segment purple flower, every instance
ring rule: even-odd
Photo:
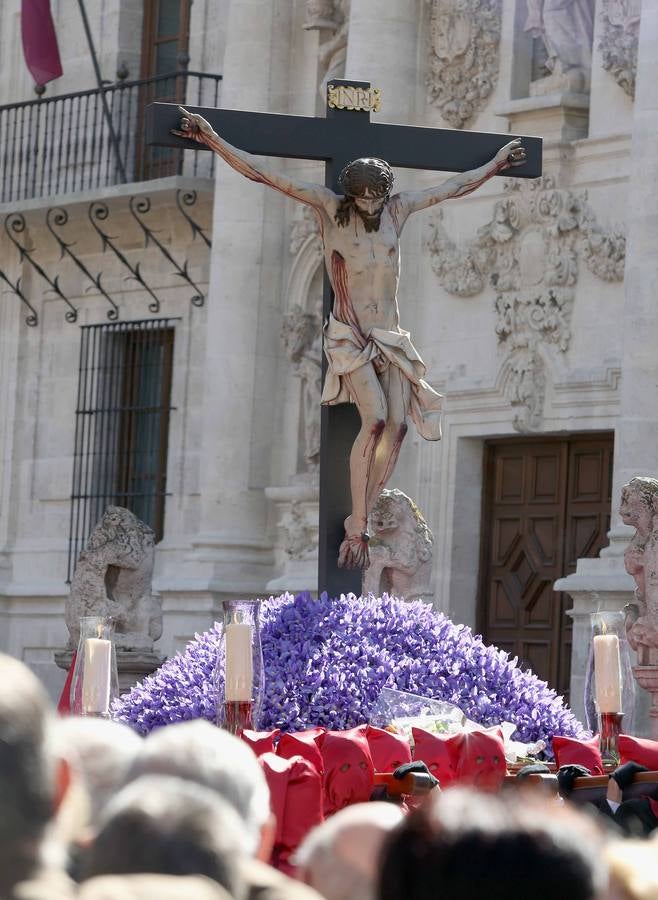
[[[288,593],[263,602],[261,615],[265,689],[261,727],[297,730],[319,724],[331,729],[346,729],[367,720],[382,687],[391,687],[454,703],[470,718],[486,726],[506,720],[517,725],[516,739],[523,741],[549,740],[555,734],[583,737],[586,732],[556,693],[529,671],[522,671],[508,654],[486,644],[467,627],[455,624],[423,602],[410,603],[386,596],[328,598],[324,593],[317,601],[307,593],[294,597]],[[215,719],[215,670],[219,661],[219,677],[223,677],[223,659],[219,659],[221,628],[216,625],[190,643],[184,654],[178,654],[115,703],[114,716],[142,733],[176,721],[202,717]]]

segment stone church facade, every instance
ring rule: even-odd
[[[624,606],[633,590],[621,559],[629,531],[615,515],[621,485],[635,474],[658,471],[658,315],[654,297],[658,271],[657,154],[658,9],[649,0],[343,0],[89,1],[87,6],[111,109],[113,140],[94,80],[76,7],[52,0],[65,75],[36,99],[20,53],[19,0],[8,0],[0,14],[0,119],[3,137],[0,338],[0,649],[26,659],[56,694],[64,677],[51,660],[67,636],[62,613],[71,561],[107,502],[129,506],[157,530],[156,578],[165,616],[160,651],[170,655],[218,616],[224,597],[316,588],[322,259],[314,219],[291,201],[246,181],[204,152],[179,154],[144,147],[140,121],[150,99],[312,116],[323,113],[323,88],[333,76],[369,81],[382,92],[381,121],[543,136],[545,174],[536,181],[495,178],[473,195],[416,216],[404,229],[400,315],[427,365],[430,383],[445,397],[442,442],[430,445],[410,432],[392,483],[416,499],[435,535],[432,603],[523,659],[581,707],[591,610]],[[324,176],[316,164],[280,160],[279,168],[314,181]],[[428,186],[438,174],[399,170],[397,186]]]

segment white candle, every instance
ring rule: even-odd
[[[84,661],[82,695],[82,706],[83,714],[107,714],[109,709],[111,678],[111,657],[112,645],[110,640],[91,638],[85,640],[84,649]]]
[[[613,634],[595,635],[593,640],[596,700],[600,713],[622,713],[622,689],[619,638]]]
[[[226,626],[226,636],[225,693],[226,701],[237,702],[252,701],[253,685],[252,637],[252,626],[248,624],[231,623]]]

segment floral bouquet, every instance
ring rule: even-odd
[[[388,597],[343,595],[330,599],[325,593],[315,600],[308,592],[295,596],[288,593],[262,602],[262,635],[265,687],[261,728],[295,731],[318,725],[333,730],[347,729],[370,720],[383,688],[391,688],[454,705],[470,720],[485,726],[507,722],[514,724],[516,740],[523,742],[547,741],[555,734],[582,737],[587,732],[553,690],[529,671],[524,671],[506,653],[486,644],[466,626],[457,625],[425,603]],[[220,651],[220,625],[216,625],[190,643],[184,654],[178,654],[113,704],[113,716],[143,734],[158,726],[193,718],[215,719],[215,673],[224,671]]]

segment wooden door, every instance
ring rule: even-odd
[[[553,592],[553,581],[575,570],[577,558],[597,555],[606,542],[610,516],[613,436],[609,433],[566,438],[513,439],[487,442],[485,453],[485,485],[483,515],[481,581],[478,626],[486,641],[506,650],[561,693],[568,694],[571,650],[571,622],[565,611],[571,604],[569,596]]]

